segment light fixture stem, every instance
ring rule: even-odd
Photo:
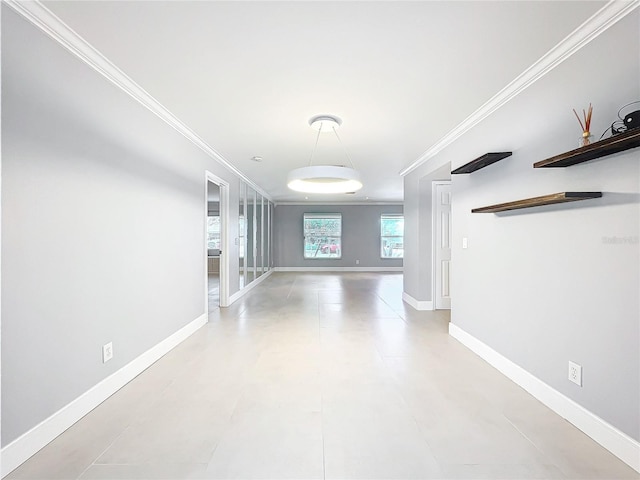
[[[311,166],[314,155],[317,148],[318,143],[320,135],[322,129],[321,127],[318,131],[315,144],[311,154],[309,162],[309,166]]]
[[[346,156],[351,166],[351,168],[355,169],[355,168],[352,161],[348,151],[346,147],[342,142],[334,126],[332,128],[339,142],[343,148]]]

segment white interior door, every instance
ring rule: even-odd
[[[434,182],[433,187],[433,211],[435,227],[434,230],[434,254],[435,276],[434,280],[435,290],[435,309],[451,309],[450,280],[451,248],[451,186],[450,182]]]

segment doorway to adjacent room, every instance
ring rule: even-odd
[[[228,263],[225,256],[227,248],[226,241],[226,233],[228,213],[228,184],[207,171],[206,196],[206,299],[207,312],[211,312],[219,307],[228,305]]]

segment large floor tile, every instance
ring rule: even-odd
[[[323,461],[323,441],[321,416],[320,412],[312,412],[296,411],[291,409],[263,408],[234,416],[233,422],[215,450],[207,468],[206,478],[215,479],[320,479],[324,478]]]
[[[8,480],[70,480],[77,479],[93,462],[120,434],[123,429],[120,425],[89,421],[83,419],[49,444],[4,478]]]
[[[366,406],[362,405],[337,406],[329,407],[323,411],[323,423],[325,470],[325,479],[415,479],[442,478],[442,472],[429,446],[420,433],[413,419],[401,408],[390,405]]]
[[[525,410],[521,408],[510,408],[505,411],[505,415],[514,426],[535,444],[538,449],[562,471],[566,478],[577,479],[608,479],[612,480],[625,479],[640,479],[640,474],[623,463],[612,454],[597,444],[585,434],[563,419],[549,411],[543,405],[532,407]]]
[[[195,405],[172,408],[163,405],[143,417],[143,420],[129,426],[95,462],[99,464],[125,464],[206,463],[230,422],[230,415],[221,417],[214,405]]]
[[[204,473],[206,469],[206,464],[136,464],[132,465],[93,465],[86,470],[79,479],[82,480],[165,480],[188,479],[196,479],[205,478]]]
[[[561,480],[566,478],[558,468],[552,465],[537,464],[533,465],[527,465],[511,464],[507,465],[481,464],[464,464],[448,465],[446,464],[442,466],[443,474],[443,478],[454,480]]]

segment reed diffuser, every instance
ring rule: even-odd
[[[573,111],[581,127],[583,132],[579,142],[579,147],[585,146],[590,144],[592,137],[590,131],[590,127],[592,115],[592,106],[590,102],[588,111],[582,110],[583,116],[582,120],[574,108]]]

